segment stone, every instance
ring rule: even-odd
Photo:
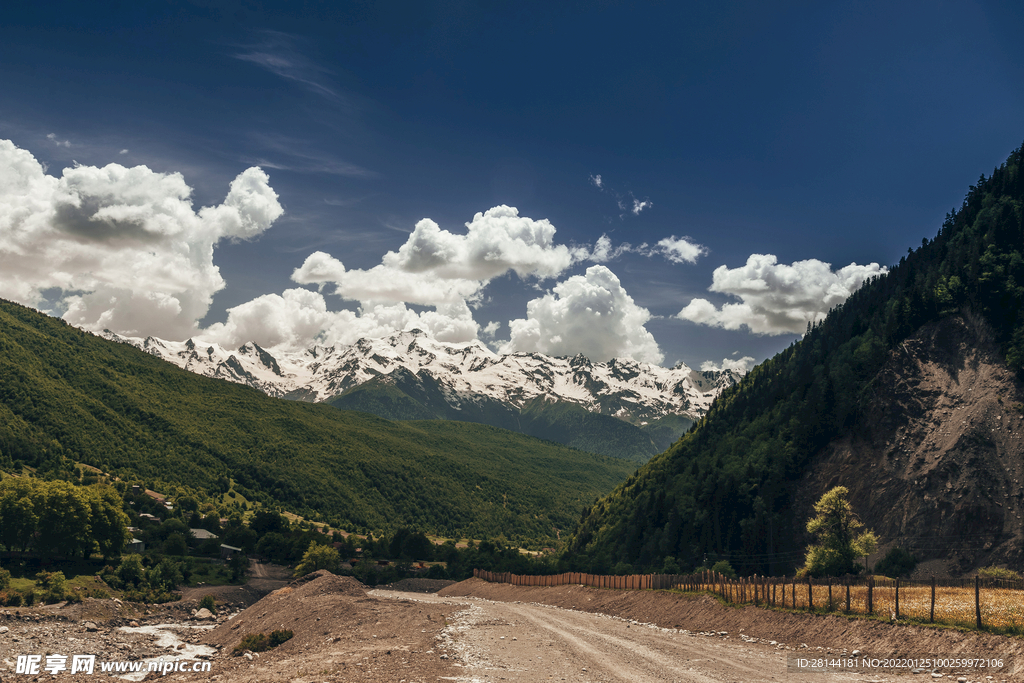
[[[198,610],[195,614],[193,618],[197,620],[207,620],[215,618],[213,614],[208,608],[203,608]]]

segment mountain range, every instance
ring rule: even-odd
[[[176,497],[187,494],[201,501],[215,501],[224,515],[253,508],[288,510],[348,530],[392,530],[403,526],[450,537],[504,537],[511,542],[550,542],[574,525],[582,507],[608,491],[637,468],[634,462],[581,451],[487,425],[437,420],[399,422],[323,404],[277,399],[240,384],[198,376],[126,344],[105,340],[26,307],[0,300],[0,477],[12,474],[78,480],[77,463]]]
[[[450,343],[435,341],[417,329],[380,339],[361,339],[350,346],[314,346],[300,353],[270,352],[252,341],[233,350],[194,338],[178,343],[151,337],[126,337],[105,330],[105,339],[126,343],[196,374],[227,380],[255,388],[270,396],[309,402],[327,402],[339,408],[368,412],[389,419],[444,419],[483,423],[554,441],[584,450],[643,461],[668,447],[705,414],[722,389],[734,385],[740,377],[735,371],[695,371],[683,364],[665,368],[628,359],[593,362],[581,355],[569,358],[533,353],[496,354],[480,342]]]

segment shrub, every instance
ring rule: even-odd
[[[1019,573],[1013,570],[1006,568],[994,566],[979,568],[978,573],[981,577],[1008,580],[1019,580],[1021,577]]]
[[[7,590],[10,586],[11,575],[9,571],[5,569],[0,568],[0,590]]]
[[[233,650],[233,655],[239,655],[246,651],[257,652],[262,652],[276,647],[292,638],[293,632],[289,630],[274,630],[269,635],[262,633],[255,633],[247,634]]]
[[[29,588],[24,590],[22,594],[23,600],[22,604],[26,606],[31,606],[35,604],[36,600],[36,595],[33,588]]]
[[[882,574],[890,578],[897,578],[907,576],[913,572],[917,565],[917,559],[910,553],[902,548],[894,547],[888,551],[884,557],[875,565],[874,572],[877,574]]]
[[[36,584],[41,588],[45,589],[41,599],[47,604],[51,604],[69,599],[69,593],[66,578],[62,571],[57,572],[41,572],[36,574]]]
[[[138,586],[145,580],[145,571],[142,565],[142,559],[140,555],[136,554],[129,554],[123,558],[121,562],[115,571],[115,575],[123,586]]]
[[[729,578],[736,578],[737,574],[729,562],[725,560],[721,560],[712,566],[711,571],[720,574]]]
[[[202,597],[199,603],[199,608],[202,609],[204,608],[209,610],[211,612],[215,612],[216,608],[216,600],[214,596],[209,594]]]
[[[21,607],[25,601],[21,593],[15,592],[11,592],[6,595],[4,602],[5,606],[14,607]]]

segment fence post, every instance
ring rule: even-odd
[[[982,621],[980,607],[980,575],[976,574],[975,581],[975,591],[976,613],[976,628],[981,631],[982,628]]]
[[[867,614],[872,616],[873,612],[873,589],[874,581],[873,576],[869,576],[867,586]]]
[[[931,600],[930,615],[929,622],[934,624],[935,594],[936,596],[936,579],[934,574],[931,579]]]
[[[899,595],[900,579],[897,577],[895,580],[895,619],[899,620],[900,616],[899,601]]]
[[[786,578],[784,575],[782,578],[782,592],[782,605],[784,609],[786,605],[786,599],[785,595],[786,591]]]

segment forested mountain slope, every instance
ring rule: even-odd
[[[754,369],[736,386],[726,390],[707,413],[683,438],[583,515],[567,557],[574,565],[599,571],[620,563],[658,569],[670,555],[685,567],[715,556],[728,557],[739,570],[777,573],[801,564],[809,502],[833,485],[848,486],[867,525],[879,529],[883,543],[915,543],[926,557],[970,545],[971,552],[955,559],[965,563],[1017,558],[1021,511],[1020,373],[1024,362],[1024,244],[1022,152],[1019,148],[988,178],[971,187],[961,207],[949,213],[938,235],[911,252],[885,275],[871,280],[794,345]],[[993,401],[974,401],[974,391],[991,396]],[[970,405],[970,417],[957,411]],[[901,518],[901,505],[912,504]],[[986,496],[984,486],[999,492]]]
[[[143,477],[154,489],[176,484],[211,491],[226,477],[245,497],[322,518],[344,528],[391,528],[401,525],[453,535],[547,538],[573,524],[583,504],[610,490],[635,468],[623,460],[584,453],[490,426],[446,422],[398,423],[356,412],[268,397],[252,388],[192,374],[129,345],[101,339],[22,306],[0,300],[0,468],[14,470],[30,464],[44,474],[65,472],[70,461],[80,461],[116,474]]]

